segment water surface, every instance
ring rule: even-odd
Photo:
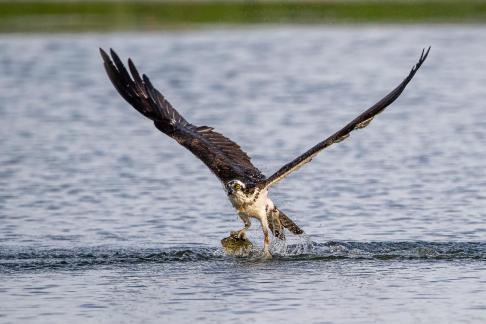
[[[429,323],[433,322],[482,323],[486,320],[486,174],[484,169],[486,130],[486,43],[484,27],[415,26],[357,27],[291,27],[174,32],[148,34],[2,35],[0,46],[0,322],[181,322],[276,321],[330,323],[359,322]],[[118,96],[102,70],[97,47],[114,47],[123,58],[130,56],[191,123],[211,126],[238,142],[253,158],[253,162],[267,175],[338,129],[395,87],[418,59],[422,47],[432,45],[431,56],[399,100],[367,128],[353,133],[349,139],[332,147],[270,191],[275,202],[307,232],[307,239],[290,238],[286,248],[274,247],[275,257],[270,263],[259,260],[262,236],[256,223],[248,235],[258,248],[249,258],[227,257],[219,247],[220,239],[241,226],[218,182],[200,161],[157,130]]]

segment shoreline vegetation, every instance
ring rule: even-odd
[[[57,1],[53,0],[30,1],[0,0],[0,33],[17,32],[38,32],[129,31],[194,28],[203,26],[226,25],[271,24],[339,24],[353,23],[357,24],[376,23],[390,24],[455,23],[486,24],[486,0],[388,0],[331,0],[241,1],[209,1],[201,0],[167,1],[146,0],[138,1],[122,1],[110,0],[100,1],[86,0]]]

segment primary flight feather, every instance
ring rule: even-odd
[[[426,59],[430,50],[430,46],[427,50],[423,50],[419,60],[413,67],[405,79],[392,91],[337,132],[282,167],[272,175],[267,178],[253,165],[249,156],[243,151],[239,145],[208,126],[197,126],[187,121],[179,113],[152,84],[149,78],[145,75],[140,75],[131,59],[128,60],[128,71],[116,53],[112,49],[109,56],[102,48],[100,51],[107,74],[120,95],[140,113],[154,122],[155,127],[175,140],[194,154],[217,176],[224,186],[230,201],[237,211],[245,226],[235,233],[238,237],[246,237],[246,231],[251,226],[250,218],[255,218],[259,220],[264,234],[264,255],[270,258],[269,245],[269,232],[280,239],[284,239],[284,228],[297,235],[304,232],[268,198],[268,189],[310,161],[320,152],[331,145],[346,139],[353,130],[366,127],[376,115],[380,113],[398,98]]]

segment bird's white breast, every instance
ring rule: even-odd
[[[275,207],[273,203],[268,197],[268,190],[264,190],[254,194],[250,198],[243,195],[237,195],[229,197],[230,201],[235,208],[239,213],[243,213],[251,217],[260,219],[267,216],[267,210],[271,210]]]

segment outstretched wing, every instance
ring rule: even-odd
[[[309,162],[321,151],[331,145],[346,139],[353,130],[366,127],[376,115],[380,113],[398,98],[408,84],[412,79],[427,57],[430,50],[430,46],[427,51],[423,50],[418,62],[411,70],[409,74],[396,88],[374,105],[327,139],[319,143],[289,163],[280,168],[280,169],[267,179],[261,181],[257,186],[261,188],[267,188],[283,179],[291,173],[297,170],[305,164]]]
[[[224,183],[234,179],[238,179],[247,183],[256,183],[265,179],[261,172],[252,164],[249,156],[241,149],[239,145],[207,126],[195,126],[184,119],[152,84],[146,75],[140,76],[132,61],[128,59],[129,73],[117,55],[113,50],[110,51],[111,57],[104,51],[100,49],[106,71],[111,81],[122,97],[144,116],[152,120],[158,129],[172,138],[185,147],[195,155]]]

